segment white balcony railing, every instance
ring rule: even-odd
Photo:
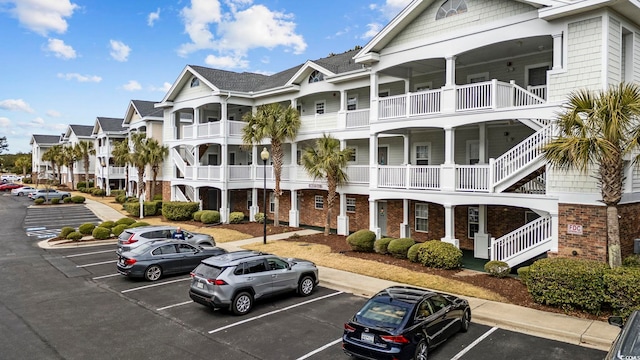
[[[304,133],[306,132],[327,131],[338,128],[338,113],[326,113],[324,114],[318,114],[303,116],[300,117],[301,123],[300,132]]]
[[[120,167],[110,166],[108,172],[110,176],[124,176],[126,172],[126,167]]]
[[[518,257],[525,259],[532,258],[525,253],[530,252],[534,252],[533,257],[550,249],[542,247],[552,241],[552,222],[550,217],[541,217],[509,233],[498,239],[492,241],[490,247],[491,260],[495,260],[507,262],[511,267],[523,261],[518,261]]]
[[[491,181],[490,176],[490,165],[456,165],[456,191],[471,191],[488,192]]]
[[[379,166],[378,171],[378,186],[382,188],[398,188],[411,189],[440,190],[441,167],[439,165],[431,166],[423,166],[407,165],[405,166]]]
[[[248,123],[241,121],[235,121],[229,120],[228,123],[228,132],[230,136],[242,136],[242,130],[246,125]]]
[[[370,169],[369,165],[350,165],[346,167],[346,173],[348,177],[348,183],[363,183],[368,184],[370,175]]]
[[[229,165],[229,181],[248,180],[252,180],[252,165]]]
[[[370,110],[368,109],[362,109],[358,110],[346,111],[346,128],[352,128],[368,126],[369,122]]]

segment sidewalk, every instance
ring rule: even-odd
[[[580,345],[607,351],[618,333],[619,328],[602,321],[589,320],[502,303],[475,298],[465,297],[469,301],[472,308],[472,318],[473,322],[528,334],[573,344]],[[320,282],[322,286],[363,296],[368,297],[389,286],[402,284],[325,267],[319,267]],[[124,216],[118,211],[97,201],[86,199],[86,206],[104,221],[109,220],[116,220]],[[229,251],[239,250],[244,245],[263,241],[261,237],[217,244]],[[288,238],[292,233],[268,235],[267,240],[275,240]],[[301,236],[318,232],[314,230],[295,231]]]

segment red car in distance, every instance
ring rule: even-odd
[[[8,191],[19,188],[26,186],[22,184],[10,183],[3,183],[5,184],[0,184],[0,191]]]

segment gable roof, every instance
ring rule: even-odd
[[[69,129],[79,137],[90,137],[92,134],[93,126],[85,125],[69,125]]]
[[[52,145],[59,144],[60,142],[61,136],[59,135],[50,135],[32,134],[32,139],[30,143],[31,144],[35,143],[39,145]]]
[[[155,108],[156,102],[151,101],[139,100],[132,100],[131,102],[133,106],[141,117],[154,117],[163,118],[163,110],[160,108]]]
[[[122,126],[123,120],[122,118],[97,117],[96,122],[102,130],[103,132],[108,133],[122,133],[127,131],[126,127]]]

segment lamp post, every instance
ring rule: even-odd
[[[101,179],[102,187],[102,198],[104,198],[106,191],[105,180],[106,176],[105,172],[106,167],[106,163],[104,159],[101,159],[100,162],[102,169],[102,181]],[[89,180],[87,178],[87,184]]]
[[[263,221],[263,244],[267,244],[267,213],[266,180],[266,164],[270,154],[269,153],[266,147],[264,147],[261,153],[261,158],[263,161],[263,175],[264,179],[263,196],[264,214]]]

